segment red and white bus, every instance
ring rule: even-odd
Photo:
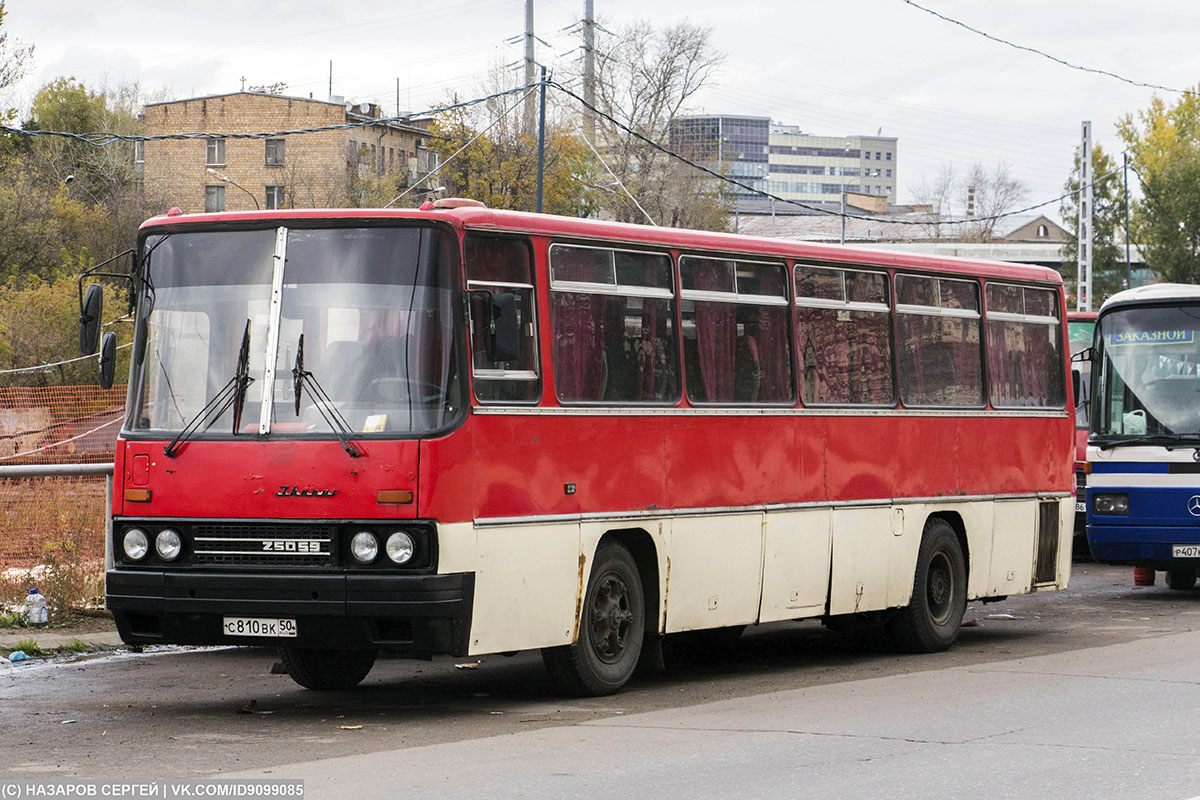
[[[1092,347],[1098,312],[1069,311],[1067,315],[1070,355],[1080,375],[1078,392],[1075,397],[1076,419],[1075,448],[1076,497],[1075,510],[1075,547],[1082,550],[1086,545],[1086,454],[1089,432],[1091,362],[1087,360],[1076,360],[1074,357]]]
[[[880,622],[909,651],[943,650],[956,639],[966,602],[1067,586],[1071,551],[1073,433],[1062,282],[1047,269],[490,210],[459,200],[413,210],[314,210],[162,216],[143,224],[134,271],[137,328],[127,414],[118,445],[107,600],[127,643],[276,645],[293,679],[312,688],[349,687],[366,677],[378,651],[465,656],[539,648],[558,687],[574,695],[616,692],[666,635],[807,618]]]

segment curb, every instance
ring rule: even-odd
[[[0,651],[7,651],[15,649],[18,642],[32,640],[36,641],[39,647],[46,650],[53,650],[63,647],[76,640],[83,642],[90,649],[108,649],[124,646],[118,634],[114,631],[93,632],[75,635],[52,633],[36,629],[22,629],[18,632],[0,634]]]

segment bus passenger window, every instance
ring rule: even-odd
[[[798,355],[802,366],[802,399],[807,404],[870,405],[892,405],[895,397],[891,363],[892,342],[887,273],[832,268],[797,264],[795,268],[796,294],[795,323]]]
[[[694,403],[775,404],[792,403],[795,397],[788,331],[786,268],[782,264],[685,256],[680,258],[682,313],[688,400]]]
[[[896,279],[896,306],[901,400],[908,406],[980,406],[984,404],[981,343],[981,322],[978,287],[974,281],[907,275],[898,275]]]
[[[1056,292],[1051,290],[994,283],[989,283],[986,290],[987,308],[987,340],[991,401],[994,407],[1028,407],[1061,408],[1065,406],[1065,389],[1062,365],[1062,331]]]
[[[536,319],[530,247],[526,239],[469,235],[464,242],[465,268],[470,296],[471,342],[474,394],[481,403],[537,403],[541,390],[537,359]],[[481,331],[483,292],[514,294],[521,334],[519,359],[512,362],[489,362],[485,356],[484,338]]]
[[[563,403],[667,403],[678,401],[679,387],[673,280],[670,257],[661,253],[572,245],[555,244],[550,248],[552,349],[557,397]]]

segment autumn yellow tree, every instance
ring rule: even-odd
[[[1200,166],[1200,91],[1193,90],[1172,104],[1156,96],[1144,111],[1124,116],[1118,124],[1118,130],[1129,151],[1131,163],[1141,181],[1142,195],[1134,206],[1132,226],[1134,236],[1148,265],[1156,274],[1169,281],[1185,283],[1200,283]]]

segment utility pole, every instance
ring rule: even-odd
[[[594,0],[585,0],[585,10],[583,24],[584,62],[584,99],[591,106],[595,106],[595,33]],[[590,108],[584,108],[584,116],[585,134],[590,141],[594,137],[595,125],[595,117]]]
[[[1125,250],[1126,272],[1125,289],[1132,288],[1131,266],[1130,255],[1129,210],[1128,171],[1128,151],[1123,154],[1123,166],[1125,229]]]
[[[538,137],[537,185],[536,194],[536,213],[543,213],[543,197],[545,150],[545,110],[546,88],[546,67],[541,66],[541,84],[539,88],[540,106]]]
[[[1093,173],[1091,161],[1091,121],[1083,121],[1082,129],[1080,184],[1080,193],[1078,205],[1078,257],[1077,261],[1078,275],[1077,311],[1092,311],[1092,231]]]
[[[533,0],[525,0],[525,86],[533,85],[535,79],[535,52],[534,13]],[[527,135],[533,135],[536,112],[536,102],[531,93],[526,101],[524,117],[524,130]]]

